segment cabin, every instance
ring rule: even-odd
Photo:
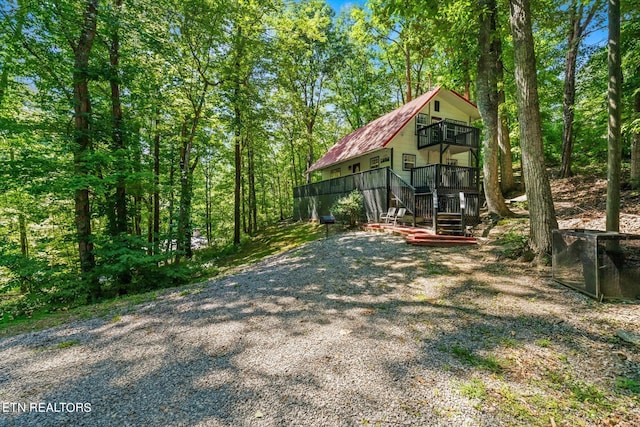
[[[357,188],[364,196],[367,221],[376,222],[392,207],[405,208],[406,216],[401,221],[434,228],[435,233],[447,234],[446,224],[452,222],[451,234],[459,234],[465,225],[473,225],[479,221],[479,162],[480,130],[472,124],[481,118],[475,105],[456,92],[442,88],[435,88],[404,105],[345,136],[305,172],[320,178],[320,181],[294,188],[294,219],[315,220],[329,213],[334,202]]]

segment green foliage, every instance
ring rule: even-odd
[[[323,0],[307,0],[282,4],[269,0],[249,2],[148,0],[126,3],[126,13],[110,2],[99,2],[97,13],[97,39],[89,53],[87,70],[91,107],[88,149],[79,156],[74,140],[74,53],[85,15],[81,4],[68,0],[41,2],[6,1],[0,13],[0,293],[3,318],[37,317],[42,312],[68,309],[87,300],[92,280],[102,284],[103,298],[178,284],[283,250],[323,234],[318,227],[282,225],[263,232],[270,225],[291,217],[293,187],[303,184],[305,168],[349,130],[364,125],[403,101],[409,85],[414,97],[436,83],[461,92],[469,87],[473,96],[477,47],[477,4],[468,0],[427,3],[375,0],[363,7],[345,7],[339,17]],[[553,163],[559,159],[561,85],[565,30],[557,21],[559,5],[551,1],[536,4],[537,49],[546,159]],[[575,166],[600,164],[606,155],[606,50],[585,50],[578,77]],[[625,73],[625,104],[630,108],[638,85],[638,8],[635,0],[628,5],[622,31]],[[96,268],[80,277],[74,192],[80,189],[89,191],[91,233]],[[503,39],[506,101],[505,109],[516,134],[512,45],[505,26],[506,13],[499,14],[496,32]],[[208,248],[196,251],[193,261],[175,263],[177,252],[170,248],[179,228],[200,230]],[[335,204],[333,214],[353,226],[362,216],[362,197],[354,194]],[[116,189],[125,189],[126,231],[114,228]],[[505,239],[508,257],[519,257],[526,242],[523,235]],[[119,83],[122,121],[114,123],[111,84]],[[235,163],[239,162],[240,219],[234,218]],[[119,66],[113,66],[109,44],[119,34]],[[637,131],[639,118],[628,108],[626,133]],[[228,245],[235,225],[245,231],[239,245]],[[158,198],[159,231],[153,231],[154,198]],[[122,146],[116,146],[113,135],[122,134]],[[240,159],[234,157],[236,141],[240,149]],[[515,138],[514,158],[520,155]],[[189,156],[188,169],[180,165]]]
[[[528,238],[527,236],[514,231],[509,231],[500,237],[498,241],[502,246],[502,254],[506,257],[510,259],[517,259],[521,257],[527,253],[528,247]]]
[[[114,238],[109,238],[97,243],[95,253],[99,260],[95,273],[102,285],[102,290],[105,297],[112,297],[117,295],[138,293],[153,289],[176,286],[188,282],[191,274],[190,267],[182,265],[167,264],[168,256],[164,252],[154,256],[147,253],[147,244],[137,236],[121,235]]]
[[[471,350],[454,344],[450,349],[451,353],[457,358],[467,364],[485,369],[495,373],[501,373],[504,368],[503,366],[504,362],[499,360],[492,356],[483,357],[474,354]]]
[[[625,390],[630,391],[630,392],[640,396],[640,381],[625,377],[618,377],[615,384],[618,389]]]
[[[364,203],[364,199],[362,195],[358,190],[354,190],[348,195],[336,200],[331,209],[332,214],[340,221],[349,224],[349,226],[353,227],[365,216]]]
[[[283,222],[267,228],[255,236],[243,239],[240,245],[227,244],[219,248],[213,248],[196,251],[196,260],[215,265],[220,271],[246,264],[256,262],[262,258],[292,249],[304,243],[315,240],[324,236],[324,228],[312,223],[291,223]]]
[[[488,397],[487,386],[480,380],[475,378],[470,381],[463,383],[459,387],[461,394],[469,398],[484,400]]]

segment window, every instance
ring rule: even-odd
[[[339,168],[335,168],[337,169],[332,169],[330,173],[330,177],[332,178],[336,178],[341,176],[341,169]]]
[[[390,159],[389,155],[383,155],[380,161],[380,163],[387,163],[391,160]]]
[[[410,170],[414,168],[415,167],[416,159],[416,155],[412,154],[403,154],[402,156],[403,170]]]
[[[440,101],[436,100],[434,102],[434,111],[439,112],[440,110]]]
[[[375,156],[375,157],[370,158],[370,169],[374,169],[379,167],[379,156]]]

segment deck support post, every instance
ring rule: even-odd
[[[417,209],[416,202],[416,195],[414,191],[413,198],[413,213],[412,211],[413,217],[413,227],[416,227],[416,213]]]
[[[434,189],[432,194],[433,196],[433,225],[434,233],[437,234],[437,224],[438,204],[438,198],[437,191],[438,190]]]

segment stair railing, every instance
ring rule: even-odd
[[[392,169],[388,169],[389,173],[389,190],[404,206],[410,214],[411,213],[414,217],[414,224],[415,222],[415,211],[416,201],[415,199],[416,191],[414,187],[408,183],[394,171]]]

